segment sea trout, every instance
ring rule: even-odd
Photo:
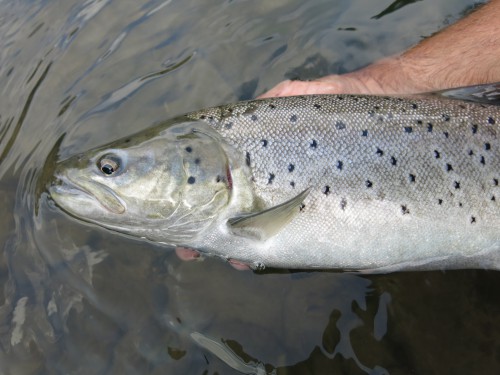
[[[374,272],[387,272],[409,269],[500,268],[500,156],[499,139],[500,107],[432,96],[399,98],[378,96],[318,95],[255,100],[198,111],[164,122],[142,132],[72,157],[58,164],[49,192],[56,204],[73,216],[112,230],[159,243],[196,249],[204,253],[248,263],[253,267],[305,268],[328,268]]]

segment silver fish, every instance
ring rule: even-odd
[[[247,263],[254,267],[323,268],[385,272],[409,269],[500,268],[500,154],[499,139],[500,107],[432,96],[399,98],[377,96],[319,95],[256,100],[202,110],[163,123],[137,134],[60,162],[49,190],[53,199],[61,208],[77,218],[123,233],[161,243],[198,249],[206,253]]]

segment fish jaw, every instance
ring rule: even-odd
[[[49,192],[55,202],[65,210],[71,213],[80,215],[85,212],[94,211],[102,211],[103,216],[107,212],[118,215],[125,213],[127,209],[126,204],[112,189],[98,182],[89,180],[81,180],[77,182],[69,176],[58,175],[56,181],[49,186]]]

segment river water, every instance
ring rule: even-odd
[[[461,17],[474,6],[470,0],[371,0],[270,0],[165,0],[137,1],[125,0],[0,0],[0,283],[0,374],[237,374],[241,372],[261,374],[500,374],[500,273],[491,271],[412,272],[378,275],[332,272],[300,272],[269,270],[258,272],[239,272],[217,259],[182,263],[171,250],[124,237],[72,219],[49,204],[44,187],[54,157],[62,158],[146,128],[154,123],[196,109],[255,97],[285,78],[309,79],[330,73],[345,73],[404,49]]]

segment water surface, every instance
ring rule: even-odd
[[[50,205],[44,189],[52,161],[141,130],[159,121],[200,108],[254,97],[285,78],[308,79],[331,73],[348,72],[406,48],[461,17],[474,5],[470,0],[411,1],[243,0],[170,0],[164,1],[70,0],[22,1],[0,0],[0,242],[2,249],[0,262],[0,374],[234,374],[241,370],[285,374],[472,374],[497,374],[500,370],[500,273],[490,271],[412,272],[373,276],[336,272],[295,272],[287,271],[239,272],[217,259],[183,263],[168,249],[134,240],[76,221]]]

